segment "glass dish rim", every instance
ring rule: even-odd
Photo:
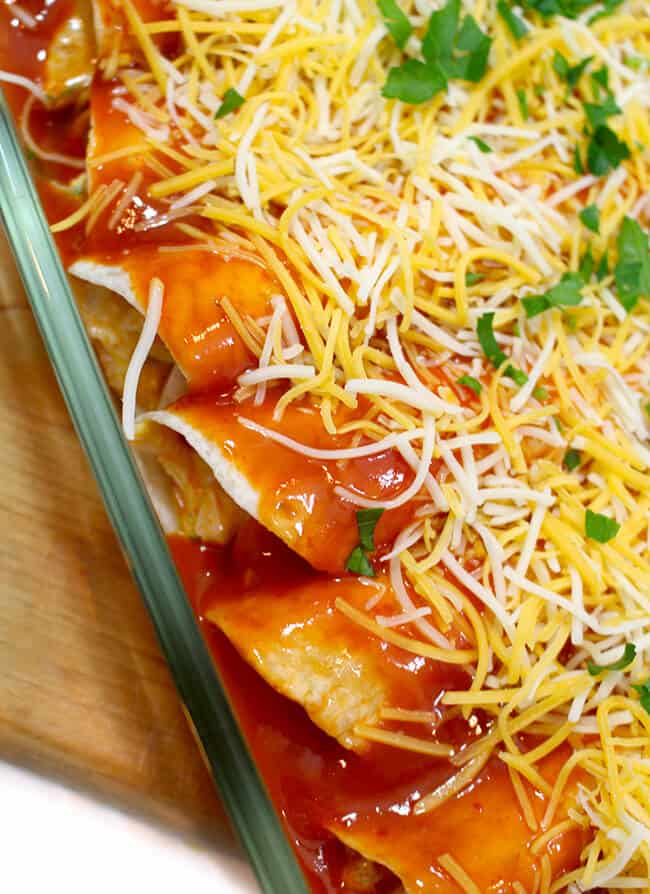
[[[0,214],[27,296],[78,436],[85,451],[114,530],[141,595],[189,721],[196,734],[219,793],[265,894],[308,894],[306,882],[240,730],[172,560],[164,536],[123,433],[102,374],[79,315],[65,271],[56,248],[24,156],[6,99],[0,88]]]

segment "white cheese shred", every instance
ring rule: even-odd
[[[126,439],[132,442],[135,438],[135,426],[138,385],[143,368],[156,338],[161,319],[164,295],[164,285],[160,279],[154,278],[150,281],[147,307],[142,329],[136,345],[129,362],[124,382],[122,402],[122,426]]]

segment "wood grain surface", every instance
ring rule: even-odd
[[[224,846],[225,817],[187,726],[175,691],[138,592],[132,582],[58,388],[3,235],[0,228],[0,580],[0,757],[56,776],[186,832],[217,840]]]

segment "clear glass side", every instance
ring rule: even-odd
[[[6,101],[0,90],[0,213],[27,293],[73,422],[90,462],[110,518],[145,603],[182,700],[202,744],[218,788],[264,891],[268,894],[308,894],[305,882],[240,732],[167,549],[166,543],[122,432],[101,373],[76,308],[67,279],[26,165]]]

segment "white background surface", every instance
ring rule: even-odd
[[[244,858],[232,853],[232,846],[207,845],[183,840],[173,833],[107,805],[101,804],[84,795],[22,769],[0,762],[0,891],[12,894],[135,894],[260,894],[252,872]]]

